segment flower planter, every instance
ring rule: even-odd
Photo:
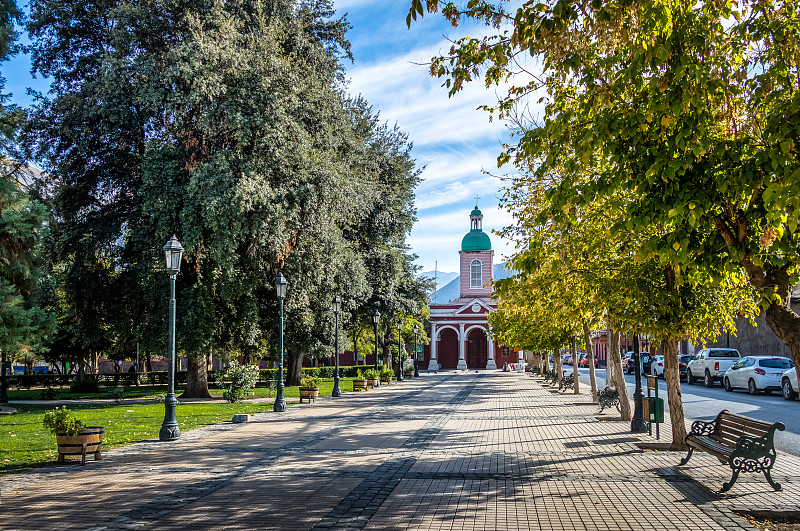
[[[315,402],[319,395],[319,387],[299,387],[300,399],[301,404],[305,398],[310,404],[312,401]]]
[[[58,432],[56,436],[58,447],[58,462],[65,462],[65,456],[81,456],[81,464],[86,465],[86,454],[94,454],[95,461],[102,460],[101,452],[101,448],[104,431],[104,427],[85,427],[74,434],[70,434],[65,432]]]
[[[380,379],[381,383],[386,383],[388,386],[391,382],[391,377],[386,376],[382,376]]]
[[[354,391],[358,390],[360,391],[361,390],[366,391],[367,389],[367,380],[365,379],[354,379],[353,382],[353,389]]]
[[[367,380],[367,384],[370,388],[374,388],[373,389],[379,385],[379,381],[378,378],[368,378]]]

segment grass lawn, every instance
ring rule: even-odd
[[[50,405],[8,404],[18,411],[11,415],[0,415],[0,474],[36,467],[55,462],[57,455],[55,436],[42,426],[44,412],[54,407]],[[106,449],[150,439],[157,439],[164,416],[164,404],[76,404],[68,406],[85,425],[105,427],[103,448]],[[199,427],[230,420],[235,413],[253,414],[272,410],[272,403],[252,403],[244,402],[239,404],[219,403],[186,403],[178,405],[176,413],[180,428],[183,432]],[[323,380],[320,391],[320,396],[330,396],[333,386],[333,380]],[[299,397],[299,387],[285,387],[284,395],[288,399]],[[339,383],[342,391],[352,391],[351,379],[342,378]],[[137,390],[149,389],[150,396],[166,392],[166,388],[141,388]],[[9,400],[22,399],[17,393],[27,394],[29,391],[9,391]],[[269,389],[256,388],[256,397],[267,397]],[[142,396],[131,392],[138,388],[126,388],[126,397]],[[222,390],[212,389],[212,394],[221,396]],[[107,398],[107,392],[96,394],[98,398]],[[290,406],[298,401],[289,401]],[[84,398],[91,398],[85,395],[78,395]],[[36,389],[29,393],[39,393]],[[64,395],[71,395],[65,390]]]

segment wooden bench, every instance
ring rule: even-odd
[[[731,480],[723,485],[721,492],[726,492],[733,486],[740,472],[755,472],[762,471],[770,485],[778,492],[782,487],[771,478],[770,471],[774,464],[776,457],[774,445],[774,435],[776,430],[785,431],[785,424],[761,421],[722,410],[713,422],[695,421],[692,425],[691,430],[685,439],[689,449],[688,454],[679,464],[686,465],[695,449],[714,455],[723,463],[727,463],[732,470]]]
[[[599,404],[601,407],[600,413],[602,413],[604,409],[612,407],[616,407],[617,410],[620,411],[620,404],[619,395],[615,388],[606,387],[598,393],[598,398]]]

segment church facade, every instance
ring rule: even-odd
[[[477,206],[470,214],[470,230],[462,240],[460,254],[460,296],[444,304],[431,304],[430,309],[430,329],[428,333],[431,343],[425,347],[424,357],[428,370],[451,369],[465,370],[470,369],[496,369],[506,363],[517,363],[522,360],[522,352],[518,353],[496,345],[489,333],[488,314],[495,310],[497,305],[491,298],[490,284],[493,279],[493,263],[494,253],[489,236],[482,230],[483,215]]]

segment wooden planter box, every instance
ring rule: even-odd
[[[299,387],[300,399],[301,404],[305,398],[310,404],[312,401],[315,402],[319,395],[319,387]]]
[[[382,383],[390,384],[392,379],[388,376],[382,376],[381,375],[380,380]]]
[[[368,378],[367,381],[367,385],[374,389],[376,387],[379,385],[379,381],[378,378]]]
[[[95,461],[102,460],[101,452],[101,448],[104,431],[104,427],[87,427],[72,435],[62,432],[57,433],[56,436],[58,447],[58,462],[65,462],[65,456],[72,455],[81,456],[81,464],[86,465],[86,454],[94,454]]]
[[[353,383],[353,391],[360,390],[366,391],[367,389],[367,380],[365,379],[359,380],[354,378]]]

